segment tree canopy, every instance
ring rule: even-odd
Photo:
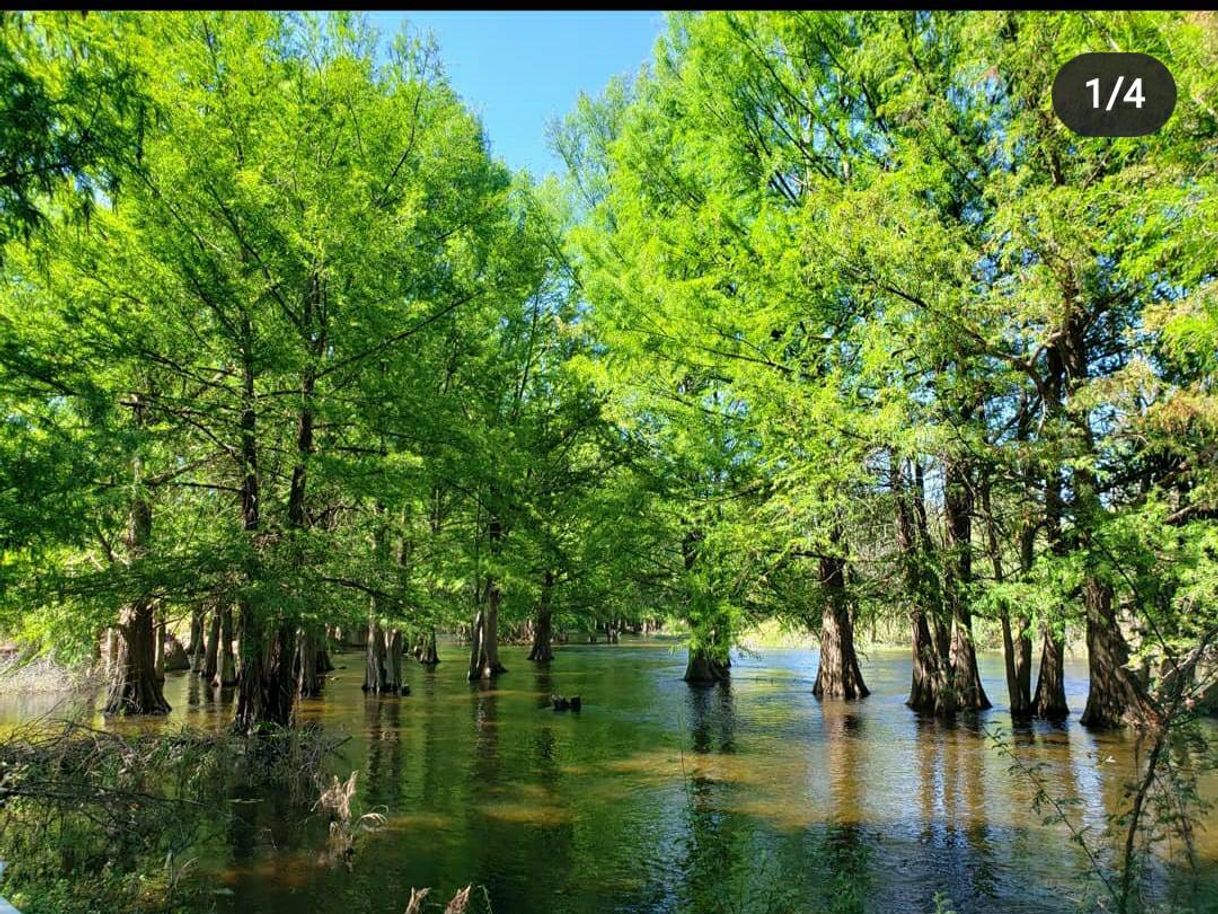
[[[864,623],[898,623],[914,646],[910,706],[945,716],[989,707],[975,662],[980,630],[1002,634],[1011,711],[1053,719],[1067,714],[1061,656],[1069,633],[1084,634],[1092,669],[1087,724],[1151,723],[1164,713],[1157,679],[1192,669],[1213,632],[1218,553],[1212,210],[1216,38],[1205,14],[820,12],[673,14],[652,66],[580,103],[551,133],[569,174],[537,184],[492,159],[480,123],[452,89],[432,42],[408,31],[387,43],[356,16],[186,12],[162,15],[27,13],[0,18],[0,228],[4,283],[0,291],[0,604],[6,629],[66,656],[85,656],[112,640],[112,712],[165,711],[153,668],[166,631],[191,620],[192,648],[236,643],[234,679],[240,728],[290,722],[295,696],[312,694],[326,644],[359,631],[369,644],[366,689],[400,691],[404,651],[434,661],[437,628],[469,639],[471,679],[499,676],[503,633],[533,640],[533,660],[549,661],[556,633],[672,620],[688,631],[690,681],[726,679],[733,647],[752,626],[771,619],[819,638],[817,696],[866,697],[854,636]],[[1180,104],[1159,134],[1117,139],[1077,137],[1053,117],[1048,90],[1061,63],[1095,46],[1144,51],[1171,62]]]

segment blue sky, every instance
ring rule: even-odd
[[[571,110],[580,92],[598,93],[614,75],[632,72],[650,58],[655,41],[665,26],[660,12],[518,13],[494,12],[421,12],[375,12],[368,18],[386,38],[397,32],[403,20],[436,36],[443,61],[454,87],[482,120],[495,155],[514,168],[527,168],[537,177],[561,169],[561,162],[546,148],[545,129],[550,120]]]

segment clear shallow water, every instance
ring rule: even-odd
[[[442,647],[443,663],[433,672],[409,664],[410,697],[376,699],[363,696],[361,654],[340,655],[324,699],[305,702],[300,717],[352,738],[342,748],[345,767],[360,769],[357,813],[374,809],[388,816],[384,829],[361,839],[351,869],[322,861],[327,825],[268,796],[238,807],[242,818],[226,835],[227,853],[202,863],[215,871],[217,910],[245,914],[402,914],[412,886],[434,886],[434,899],[470,882],[486,886],[497,914],[647,912],[916,912],[933,910],[935,892],[944,892],[957,914],[1069,912],[1088,891],[1085,857],[1061,826],[1047,827],[1033,807],[1034,790],[980,728],[1009,730],[1000,657],[982,657],[985,686],[997,707],[972,728],[919,721],[903,704],[910,674],[907,652],[873,652],[863,666],[872,697],[857,703],[819,703],[812,698],[815,651],[769,650],[737,658],[727,687],[691,688],[681,681],[685,654],[664,643],[637,642],[611,646],[563,646],[549,670],[537,669],[517,647],[502,651],[509,672],[492,689],[464,683],[461,647]],[[1101,829],[1135,767],[1138,745],[1125,733],[1096,737],[1072,721],[1063,728],[1041,725],[1007,736],[1022,761],[1037,765],[1051,795],[1078,798],[1071,817]],[[1218,827],[1198,835],[1198,874],[1159,873],[1158,886],[1202,911],[1218,911]],[[223,725],[232,711],[184,674],[171,674],[165,691],[175,709],[168,724]],[[1067,694],[1077,715],[1086,700],[1085,665],[1070,665]],[[550,692],[583,695],[583,713],[557,714],[545,707]],[[1218,798],[1218,783],[1203,782],[1204,794]]]

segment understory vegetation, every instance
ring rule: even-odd
[[[213,887],[195,878],[199,852],[234,826],[243,790],[281,791],[303,823],[339,745],[315,729],[284,729],[257,741],[187,729],[169,734],[122,735],[96,729],[84,721],[38,721],[6,736],[0,747],[0,843],[6,863],[5,877],[11,901],[30,914],[198,910]]]

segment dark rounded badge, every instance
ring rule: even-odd
[[[1071,59],[1059,70],[1052,87],[1052,102],[1056,115],[1074,132],[1086,136],[1130,137],[1150,134],[1158,130],[1173,113],[1177,97],[1177,87],[1171,74],[1163,63],[1146,53],[1085,53]]]

